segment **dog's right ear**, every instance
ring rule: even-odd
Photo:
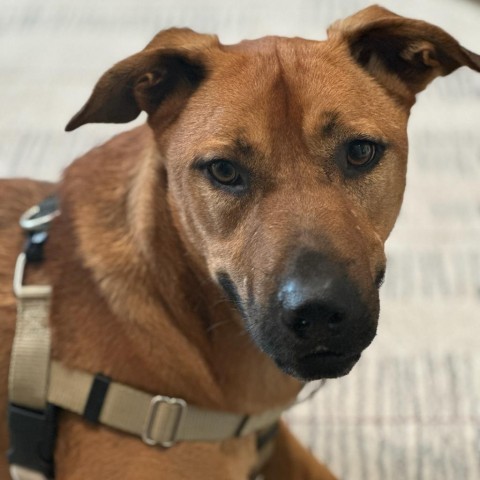
[[[219,46],[218,37],[199,34],[187,29],[169,29],[156,35],[144,50],[116,64],[100,78],[87,102],[82,108],[68,123],[65,130],[71,131],[87,123],[124,123],[134,120],[142,110],[150,114],[154,113],[164,101],[171,97],[177,98],[180,103],[192,93],[206,76],[208,71],[207,59],[207,51]]]

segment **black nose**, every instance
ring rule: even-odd
[[[306,341],[311,340],[316,343],[320,340],[328,341],[349,334],[353,334],[358,327],[358,324],[365,315],[365,309],[357,287],[349,278],[346,270],[341,264],[333,262],[318,252],[303,252],[295,261],[285,276],[281,284],[278,295],[283,323],[297,338]]]

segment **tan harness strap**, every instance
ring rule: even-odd
[[[49,369],[51,335],[48,323],[49,317],[51,290],[51,286],[22,286],[23,277],[26,261],[26,253],[21,253],[17,260],[14,282],[14,291],[17,298],[17,319],[16,330],[12,350],[9,377],[9,398],[10,402],[28,407],[37,410],[45,409]]]
[[[273,409],[258,415],[249,416],[208,410],[189,405],[182,399],[163,396],[155,396],[119,383],[111,381],[99,417],[99,423],[141,437],[147,444],[168,447],[179,441],[219,441],[256,432],[277,422],[286,407]],[[95,376],[86,372],[70,369],[53,360],[51,367],[51,375],[48,393],[48,402],[82,415],[85,410]]]

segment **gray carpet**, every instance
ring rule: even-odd
[[[389,268],[382,294],[382,313],[378,337],[354,371],[344,379],[329,382],[314,399],[293,409],[288,418],[298,435],[345,480],[480,480],[480,76],[464,69],[445,79],[435,81],[414,109],[410,126],[411,153],[406,198],[401,217],[388,244]],[[272,33],[322,39],[329,23],[369,4],[362,0],[250,0],[239,2],[224,0],[85,0],[76,3],[65,0],[3,0],[0,12],[0,176],[27,176],[54,180],[74,157],[129,126],[89,125],[69,135],[61,131],[71,115],[81,106],[98,76],[114,62],[142,48],[154,33],[167,26],[190,26],[203,32],[217,32],[225,43]],[[402,14],[422,18],[444,27],[470,49],[480,53],[480,3],[466,0],[387,0],[382,4]]]

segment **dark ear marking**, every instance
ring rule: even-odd
[[[166,97],[167,97],[176,90],[182,90],[194,91],[204,79],[206,75],[206,69],[199,60],[185,58],[177,54],[167,54],[161,59],[159,67],[153,69],[142,76],[134,85],[134,96],[140,110],[144,110],[149,114],[153,114]]]
[[[134,120],[143,110],[150,114],[154,113],[166,98],[176,92],[186,97],[194,91],[205,77],[207,72],[207,46],[219,45],[215,37],[201,35],[186,29],[171,29],[157,35],[144,50],[116,64],[100,78],[87,102],[65,127],[68,132],[88,123],[124,123]]]
[[[480,71],[480,57],[464,48],[451,36],[440,28],[426,22],[399,16],[379,6],[371,6],[348,18],[335,23],[328,29],[329,37],[333,40],[338,40],[345,43],[356,62],[361,66],[389,91],[397,97],[402,98],[412,105],[416,94],[424,89],[435,77],[447,75],[462,66],[467,66],[476,71]]]

